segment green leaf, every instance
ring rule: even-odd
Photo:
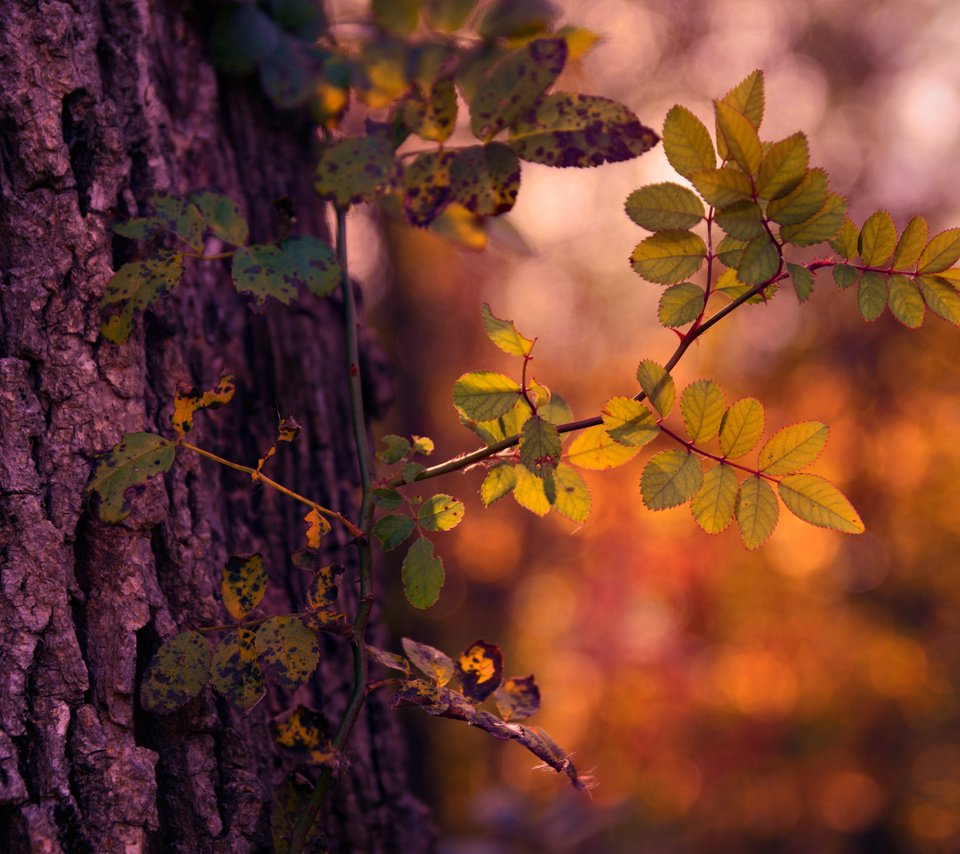
[[[718,208],[723,208],[739,202],[752,201],[752,187],[749,178],[741,171],[732,167],[724,167],[719,169],[712,169],[694,172],[689,176],[691,181],[698,191],[709,204]]]
[[[689,189],[674,183],[661,183],[646,186],[632,192],[628,197],[625,204],[626,214],[640,227],[653,231],[668,229],[689,229],[696,225],[703,219],[705,212],[700,199]]]
[[[559,513],[575,523],[580,524],[586,520],[590,512],[591,498],[587,485],[579,473],[569,466],[561,463],[554,474],[554,478],[556,486],[556,496],[554,505]]]
[[[500,319],[493,314],[488,304],[484,303],[481,307],[482,321],[487,334],[491,341],[501,350],[511,355],[528,356],[532,350],[535,342],[519,333],[512,321]]]
[[[454,385],[453,394],[454,404],[460,413],[467,419],[481,422],[496,419],[510,411],[518,401],[520,386],[513,380],[505,375],[489,371],[478,371],[462,375]]]
[[[744,398],[734,403],[724,414],[720,429],[720,447],[724,456],[731,459],[740,458],[754,448],[759,441],[764,429],[764,412],[762,404],[754,398]]]
[[[514,466],[507,463],[494,465],[488,472],[481,486],[481,498],[485,506],[489,506],[493,503],[511,492],[516,484],[517,480]]]
[[[927,243],[928,229],[927,221],[922,216],[915,216],[908,223],[899,239],[891,265],[895,269],[905,270],[916,265]]]
[[[960,257],[960,228],[953,228],[938,234],[932,238],[922,252],[918,260],[917,272],[930,274],[941,272],[951,267]]]
[[[434,555],[432,542],[422,537],[414,541],[404,558],[402,565],[402,578],[405,595],[410,604],[419,609],[427,609],[437,602],[444,580],[443,562]]]
[[[413,664],[439,686],[444,686],[452,679],[455,672],[455,666],[453,660],[440,650],[426,644],[420,643],[405,637],[400,640],[405,654]]]
[[[777,245],[765,231],[749,242],[745,248],[737,269],[737,276],[744,284],[752,286],[768,281],[774,277],[780,268],[780,254]]]
[[[418,522],[425,530],[438,532],[451,530],[459,524],[464,515],[465,509],[463,503],[447,494],[437,494],[423,502],[418,511]]]
[[[762,213],[757,204],[752,201],[740,201],[717,211],[714,218],[717,225],[729,235],[740,240],[750,240],[766,233]]]
[[[605,470],[623,465],[637,455],[641,446],[628,447],[617,442],[608,433],[604,425],[599,425],[585,430],[576,437],[569,447],[565,456],[566,461],[583,469],[594,470]]]
[[[346,138],[329,144],[322,151],[315,173],[314,187],[320,196],[342,208],[362,202],[371,202],[391,188],[396,178],[396,166],[393,149],[388,141],[378,136],[370,136],[356,138]]]
[[[401,36],[407,35],[417,26],[420,0],[372,0],[372,11],[374,19],[378,26],[390,33]]]
[[[857,282],[860,273],[854,266],[845,264],[837,264],[832,269],[832,275],[838,287],[844,290]]]
[[[544,478],[533,473],[526,466],[520,465],[513,468],[516,481],[513,490],[513,496],[519,505],[539,516],[545,516],[553,505],[546,491],[548,482],[553,488],[553,472],[546,472]]]
[[[739,489],[739,484],[734,470],[728,465],[721,463],[707,470],[703,478],[702,484],[692,500],[691,509],[694,519],[703,530],[711,534],[717,534],[726,529],[734,517]]]
[[[495,216],[510,210],[514,205],[520,185],[520,165],[516,155],[510,147],[501,143],[494,142],[483,145],[471,146],[457,152],[450,168],[451,198],[458,203],[481,216]]]
[[[165,220],[155,217],[141,217],[131,219],[125,222],[114,224],[113,231],[119,235],[134,240],[143,240],[153,237],[158,233],[167,229],[167,224]]]
[[[830,241],[831,245],[840,256],[845,259],[852,259],[857,257],[859,250],[859,230],[849,218],[845,217],[842,225],[836,236]]]
[[[667,230],[658,232],[645,239],[636,246],[631,256],[631,265],[638,274],[649,281],[662,284],[672,284],[681,282],[695,273],[700,269],[706,254],[706,247],[702,239],[692,232],[681,230]]]
[[[865,321],[873,321],[879,318],[887,304],[888,296],[887,276],[874,272],[866,272],[861,276],[858,289],[858,304],[861,315]]]
[[[563,39],[536,39],[510,54],[496,64],[478,88],[470,104],[471,128],[475,136],[487,143],[504,129],[513,125],[526,113],[533,108],[549,86],[553,84],[565,65],[568,47]]]
[[[662,417],[668,416],[674,405],[676,393],[673,379],[662,366],[651,360],[644,360],[638,365],[636,377],[651,404]]]
[[[150,198],[157,219],[164,220],[168,229],[176,234],[192,249],[196,252],[202,252],[203,248],[204,219],[200,211],[196,206],[185,199],[163,193],[153,193]]]
[[[858,240],[858,251],[865,264],[872,266],[882,266],[891,256],[896,246],[897,240],[897,231],[892,218],[888,212],[880,210],[874,213],[865,221]]]
[[[471,702],[478,703],[482,702],[500,686],[502,678],[502,653],[497,646],[478,639],[467,647],[456,662],[457,672],[463,693]]]
[[[801,182],[808,168],[809,154],[807,139],[803,133],[797,133],[772,145],[764,156],[757,183],[757,191],[760,198],[771,200],[784,196],[795,188]]]
[[[839,194],[829,193],[823,207],[810,218],[799,224],[784,226],[781,230],[781,237],[784,241],[800,246],[811,245],[829,240],[837,234],[843,223],[846,213],[847,201]]]
[[[125,343],[131,332],[134,312],[146,309],[149,305],[175,288],[180,282],[183,272],[183,256],[179,253],[164,252],[155,257],[125,264],[108,281],[100,302],[100,308],[115,304],[122,304],[120,312],[105,319],[101,328],[102,336],[112,343],[119,344]]]
[[[556,93],[541,99],[534,111],[529,111],[511,127],[508,142],[521,159],[557,167],[592,167],[608,162],[619,162],[639,156],[656,144],[658,137],[652,130],[642,125],[634,113],[618,102],[597,96]]]
[[[917,282],[925,302],[932,312],[954,325],[960,325],[960,296],[947,280],[938,276],[922,275],[917,278]]]
[[[388,514],[378,519],[373,528],[373,534],[384,551],[392,550],[404,542],[414,530],[414,522],[409,516],[400,514]]]
[[[461,28],[466,20],[477,5],[477,0],[422,0],[422,12],[425,19],[432,28],[444,32],[453,32]]]
[[[664,121],[663,134],[664,152],[671,166],[682,176],[689,179],[696,173],[715,169],[717,165],[716,155],[709,133],[704,125],[694,114],[684,107],[678,105],[671,108]],[[694,182],[698,189],[703,193],[701,187]]]
[[[761,164],[762,150],[756,128],[743,113],[721,100],[715,104],[717,127],[718,145],[722,157],[724,153],[721,143],[726,147],[729,156],[724,159],[733,159],[743,170],[748,175],[754,178],[758,176]]]
[[[393,488],[385,487],[379,487],[372,490],[373,500],[376,506],[384,510],[392,510],[397,509],[403,505],[403,498],[402,494]]]
[[[104,522],[115,523],[125,519],[131,508],[131,491],[144,485],[155,474],[168,471],[174,461],[175,445],[161,436],[148,433],[131,433],[124,435],[119,443],[100,459],[86,491],[100,496],[98,515]]]
[[[739,266],[744,252],[747,245],[745,241],[741,241],[731,237],[726,236],[718,243],[716,248],[717,258],[725,265],[733,269]]]
[[[207,191],[190,193],[187,197],[187,201],[194,205],[200,212],[206,225],[215,236],[228,243],[238,246],[245,244],[248,237],[248,226],[237,202],[223,195]]]
[[[604,427],[612,439],[618,443],[630,447],[640,448],[652,441],[659,435],[660,430],[652,413],[640,402],[634,399],[620,396],[612,398],[606,403],[601,412]]]
[[[537,34],[548,28],[559,15],[559,8],[547,0],[496,0],[488,8],[478,27],[479,36],[487,39],[503,37],[508,38],[522,38]]]
[[[925,304],[922,296],[916,284],[901,273],[890,276],[888,284],[889,291],[888,302],[891,313],[897,320],[908,328],[913,329],[919,328],[923,323],[925,311]]]
[[[705,302],[705,294],[703,289],[697,285],[689,283],[682,283],[667,288],[663,293],[659,302],[658,311],[658,317],[662,325],[669,328],[674,328],[693,322],[702,313]]]
[[[202,634],[196,631],[185,631],[176,635],[160,647],[147,668],[140,690],[141,703],[146,710],[161,714],[168,713],[178,708],[200,693],[210,679],[211,654],[209,644]]]
[[[557,468],[562,452],[560,437],[556,425],[543,419],[538,414],[525,421],[520,436],[519,458],[525,467],[542,478],[545,472]]]
[[[264,695],[265,685],[263,671],[258,660],[255,640],[256,636],[254,631],[243,627],[238,627],[223,637],[214,654],[211,669],[211,684],[216,691],[225,697],[236,707],[245,711],[255,706]]]
[[[268,581],[263,559],[259,553],[248,555],[231,556],[224,565],[221,586],[221,592],[224,606],[233,619],[240,621],[261,602],[265,593]]]
[[[259,306],[272,296],[286,306],[298,297],[298,288],[303,287],[319,297],[330,295],[342,279],[342,269],[330,246],[317,238],[306,236],[294,236],[277,245],[264,244],[242,247],[234,255],[231,274],[236,290],[254,295]]]
[[[773,221],[781,225],[794,225],[804,222],[821,210],[826,202],[828,193],[828,181],[826,172],[822,169],[816,168],[807,171],[800,183],[785,196],[771,201],[767,208],[767,216]]]
[[[803,304],[810,296],[813,289],[814,279],[813,275],[806,267],[788,262],[786,262],[787,269],[795,290],[799,302]]]
[[[764,113],[764,79],[762,71],[754,70],[722,97],[722,102],[731,106],[746,116],[753,126],[758,130],[761,124]]]
[[[296,616],[277,616],[268,618],[256,631],[256,647],[265,668],[286,688],[292,690],[305,682],[317,668],[320,650],[317,635]]]
[[[703,473],[699,460],[687,450],[672,449],[660,452],[650,459],[644,469],[641,480],[641,492],[644,504],[650,510],[661,510],[678,506],[690,500],[702,485]]]
[[[537,408],[538,415],[551,423],[558,425],[573,420],[572,412],[569,406],[562,396],[556,393],[552,393],[546,401],[539,404]]]
[[[736,516],[744,545],[749,551],[758,548],[773,532],[776,527],[779,515],[779,506],[776,495],[768,482],[757,476],[750,476],[741,484],[736,506]]]
[[[829,432],[827,426],[819,422],[813,421],[794,424],[786,427],[774,434],[765,444],[760,452],[758,464],[760,471],[769,476],[776,476],[794,473],[813,462],[820,454],[825,445]]]
[[[398,463],[410,453],[412,449],[409,440],[401,436],[393,434],[388,434],[381,438],[380,442],[385,446],[376,452],[377,459],[386,465],[392,465]]]
[[[505,722],[524,720],[536,714],[540,707],[540,692],[532,675],[524,678],[513,677],[504,681],[494,694],[494,700],[501,716]]]
[[[862,533],[865,529],[862,521],[854,508],[842,493],[834,486],[823,478],[808,474],[793,474],[784,477],[779,484],[779,494],[789,510],[801,519],[813,525],[849,533]]]
[[[699,380],[688,385],[681,395],[680,408],[688,434],[693,442],[705,442],[714,438],[718,435],[726,408],[725,396],[722,390],[715,382],[708,380]]]

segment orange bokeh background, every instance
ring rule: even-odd
[[[502,645],[508,675],[536,673],[544,708],[535,720],[600,781],[591,798],[572,791],[515,744],[500,744],[459,724],[403,714],[413,730],[421,796],[437,807],[445,852],[960,851],[960,482],[960,332],[933,316],[912,333],[886,315],[872,325],[859,320],[854,290],[840,292],[826,272],[802,307],[788,288],[767,305],[745,307],[705,336],[674,371],[678,387],[705,376],[719,382],[729,397],[757,396],[767,409],[767,434],[793,421],[817,419],[831,425],[830,442],[813,470],[838,484],[857,506],[869,530],[859,538],[812,528],[783,511],[775,536],[757,552],[745,552],[734,526],[717,537],[702,533],[686,508],[654,513],[642,507],[637,481],[650,450],[619,470],[585,473],[593,498],[592,516],[580,529],[556,515],[538,520],[507,498],[485,510],[479,499],[479,469],[430,483],[466,501],[466,521],[437,541],[448,571],[439,605],[421,615],[398,603],[391,614],[397,630],[455,653],[479,636]],[[932,233],[960,223],[960,16],[947,0],[858,4],[757,0],[568,2],[564,19],[602,34],[598,48],[566,71],[559,86],[621,99],[657,131],[672,104],[685,103],[710,124],[710,103],[756,66],[765,70],[767,95],[764,139],[808,132],[812,164],[825,166],[857,224],[878,207],[890,211],[900,228],[916,212],[928,216]],[[397,407],[378,431],[432,435],[440,460],[478,444],[459,424],[450,396],[454,379],[469,369],[518,370],[517,362],[489,345],[479,320],[482,301],[537,339],[534,376],[570,401],[576,417],[594,415],[611,395],[635,393],[634,368],[643,357],[665,362],[677,340],[655,322],[660,288],[636,277],[626,260],[643,233],[622,213],[625,196],[643,184],[676,179],[659,147],[636,161],[588,170],[556,170],[525,163],[518,205],[483,254],[463,253],[428,233],[386,224],[371,212],[351,215],[353,270],[364,283],[369,314],[396,366]],[[398,562],[390,557],[380,569],[397,586]]]

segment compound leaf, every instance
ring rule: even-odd
[[[210,679],[211,654],[209,645],[205,637],[197,631],[186,631],[178,634],[162,645],[152,659],[141,684],[140,694],[143,707],[149,711],[165,714],[178,708],[200,693]]]
[[[803,133],[797,133],[772,145],[764,156],[757,183],[757,192],[760,198],[771,200],[785,195],[795,188],[803,178],[808,168],[809,154],[807,139]]]
[[[689,177],[697,190],[706,201],[711,205],[718,208],[723,208],[739,202],[752,200],[752,188],[750,180],[742,171],[732,167],[717,168],[693,172]]]
[[[790,511],[803,520],[817,526],[849,533],[862,533],[865,529],[862,521],[854,508],[842,493],[833,485],[821,477],[808,474],[792,474],[784,477],[779,484],[780,496]]]
[[[960,325],[960,296],[947,280],[938,276],[922,275],[917,278],[917,282],[925,302],[932,312],[954,325]]]
[[[715,218],[716,224],[732,237],[742,240],[750,240],[765,233],[762,211],[755,202],[750,200],[737,202],[716,212]]]
[[[736,516],[744,545],[749,551],[758,548],[773,532],[776,527],[779,515],[779,506],[776,495],[768,482],[753,474],[741,484],[736,506]]]
[[[859,254],[859,230],[849,217],[845,217],[842,225],[836,236],[830,242],[833,249],[845,259],[853,259]]]
[[[155,474],[169,470],[176,454],[174,444],[160,436],[148,433],[132,433],[124,435],[119,443],[100,459],[86,491],[99,495],[99,516],[104,522],[117,523],[130,513],[130,492],[146,483]]]
[[[896,247],[891,265],[895,269],[908,269],[917,263],[927,243],[928,227],[926,219],[920,216],[915,216],[908,223],[901,235]]]
[[[222,577],[221,590],[224,606],[233,619],[240,621],[261,602],[265,593],[268,581],[263,559],[260,554],[255,553],[250,555],[231,556],[224,565]]]
[[[451,197],[457,203],[481,216],[495,216],[510,210],[514,205],[520,185],[520,166],[517,156],[511,148],[501,143],[492,142],[482,145],[471,146],[457,152],[450,167]]]
[[[922,252],[918,260],[917,267],[917,272],[930,274],[941,272],[951,267],[960,257],[960,228],[953,228],[938,234],[932,238]]]
[[[516,481],[513,491],[513,495],[518,504],[538,516],[544,516],[549,512],[553,502],[550,499],[547,493],[547,484],[553,485],[553,472],[547,472],[547,477],[541,477],[533,473],[524,465],[514,467]]]
[[[828,184],[827,174],[822,168],[809,169],[799,184],[785,196],[771,201],[767,208],[767,216],[773,221],[783,226],[794,225],[804,222],[822,209],[827,200]]]
[[[844,289],[848,288],[856,282],[860,275],[860,271],[854,266],[847,264],[836,264],[832,270],[832,274],[836,283],[839,288]]]
[[[771,279],[777,274],[780,266],[780,253],[776,244],[765,231],[747,243],[737,267],[737,277],[745,285],[758,285]]]
[[[437,602],[445,578],[442,560],[434,555],[434,546],[427,538],[420,537],[409,547],[402,564],[402,579],[405,595],[410,604],[419,609],[429,608]]]
[[[814,278],[812,273],[805,267],[790,262],[786,262],[786,266],[792,283],[794,287],[799,302],[803,303],[809,298],[813,290]]]
[[[644,469],[641,480],[641,493],[645,506],[652,510],[661,510],[678,506],[690,500],[702,485],[703,473],[699,460],[687,450],[672,449],[658,453],[649,460]]]
[[[813,462],[820,454],[826,443],[829,431],[826,425],[815,421],[794,424],[781,429],[768,440],[760,451],[758,464],[760,471],[769,476],[776,476],[794,473]]]
[[[249,233],[247,222],[237,202],[226,196],[208,191],[190,193],[187,197],[187,201],[193,204],[200,212],[205,224],[215,236],[230,244],[238,246],[245,244]]]
[[[536,415],[524,422],[520,436],[519,457],[524,466],[536,475],[543,477],[545,473],[556,468],[562,453],[561,442],[557,426]]]
[[[192,249],[196,252],[201,252],[203,248],[204,219],[200,211],[196,206],[185,199],[163,193],[152,193],[151,198],[155,218],[163,220],[169,230],[176,234]]]
[[[913,329],[919,328],[923,323],[925,312],[925,303],[917,285],[906,276],[901,274],[895,274],[889,277],[888,288],[889,288],[888,301],[890,311],[897,320],[908,328]]]
[[[759,130],[764,113],[765,102],[764,97],[764,79],[762,71],[754,70],[722,97],[722,102],[731,106],[746,116],[753,126]]]
[[[715,104],[716,113],[718,146],[721,155],[728,159],[732,158],[743,170],[748,175],[754,178],[758,176],[761,164],[762,150],[756,127],[744,114],[730,104],[720,101]]]
[[[822,208],[810,218],[796,225],[786,225],[781,230],[781,238],[787,242],[800,246],[811,245],[829,240],[837,234],[845,219],[847,203],[844,197],[830,192]]]

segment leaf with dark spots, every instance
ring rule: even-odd
[[[506,680],[495,692],[494,699],[498,709],[504,721],[527,719],[537,713],[540,707],[540,692],[533,675],[526,677],[512,677]]]
[[[198,631],[188,631],[178,634],[161,646],[153,658],[145,674],[140,691],[141,702],[146,710],[162,714],[175,710],[199,694],[210,678],[211,653],[207,640]]]
[[[334,758],[335,754],[326,734],[328,727],[323,714],[299,704],[285,720],[271,722],[271,731],[277,744],[301,755],[306,763],[314,765],[328,763]]]
[[[647,151],[659,141],[657,134],[643,125],[629,109],[620,103],[597,96],[556,93],[545,98],[512,126],[508,143],[522,159],[558,167],[586,167],[631,159]]]
[[[565,65],[567,54],[566,42],[562,39],[537,39],[503,58],[482,81],[471,101],[471,128],[477,137],[486,142],[511,125],[533,106],[555,80]]]
[[[113,305],[120,305],[120,312],[105,319],[101,327],[102,334],[110,343],[121,344],[127,340],[132,329],[134,313],[146,309],[149,305],[175,288],[179,283],[183,273],[183,257],[181,253],[163,252],[156,257],[124,264],[107,283],[100,304],[101,309]]]
[[[371,202],[392,188],[397,176],[397,167],[394,157],[394,151],[388,140],[378,136],[342,139],[325,147],[320,157],[315,174],[315,188],[319,195],[342,208],[362,202]]]
[[[516,155],[508,146],[500,143],[491,143],[481,146],[471,146],[458,152],[450,170],[452,199],[480,216],[493,216],[508,212],[514,205],[520,185],[520,165]]]
[[[423,139],[442,143],[448,139],[455,129],[458,109],[454,75],[452,71],[439,76],[423,94],[418,90],[404,101],[402,111],[403,120],[408,129]]]
[[[411,224],[421,227],[427,226],[437,217],[450,201],[451,197],[450,169],[456,157],[456,152],[438,151],[421,154],[405,169],[403,177],[403,203],[406,216]]]
[[[208,191],[200,191],[188,195],[187,200],[196,206],[200,211],[207,227],[215,236],[228,243],[238,246],[243,245],[248,237],[248,226],[237,202],[226,196]]]
[[[169,470],[174,460],[175,445],[157,434],[143,433],[124,434],[122,441],[101,458],[86,491],[99,496],[99,517],[106,522],[117,523],[130,513],[129,492],[145,483],[155,474]]]
[[[234,376],[226,372],[220,375],[217,386],[202,393],[192,389],[177,392],[174,402],[174,412],[171,418],[171,422],[178,435],[182,437],[192,429],[194,415],[196,411],[206,408],[215,408],[227,404],[232,400],[235,390]]]
[[[228,612],[235,620],[240,621],[261,602],[265,593],[268,581],[263,559],[260,554],[231,556],[224,565],[221,586],[221,591],[224,605]]]
[[[266,669],[287,688],[294,689],[307,680],[315,670],[319,661],[319,644],[315,633],[305,626],[301,620],[294,616],[278,616],[267,619],[256,631],[256,647]]]
[[[331,248],[324,241],[308,236],[295,236],[282,241],[279,245],[260,244],[238,249],[233,260],[232,277],[236,290],[254,295],[259,306],[271,297],[287,305],[297,298],[299,288],[305,288],[317,296],[328,296],[342,279],[342,269]]]
[[[503,664],[499,647],[481,640],[477,640],[468,646],[460,656],[457,662],[457,671],[464,696],[474,702],[481,702],[493,693],[501,685]]]
[[[203,235],[205,228],[204,217],[197,207],[186,199],[163,193],[153,193],[150,198],[155,212],[154,216],[159,220],[164,221],[168,230],[174,233],[196,252],[201,252],[203,248]]]
[[[239,627],[223,637],[213,656],[211,685],[235,706],[244,711],[250,709],[262,698],[265,689],[264,674],[257,657],[254,631],[243,627]]]
[[[454,675],[455,669],[453,661],[441,651],[429,645],[417,642],[404,637],[401,642],[405,653],[412,663],[422,672],[435,681],[438,686],[446,685]]]

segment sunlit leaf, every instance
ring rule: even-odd
[[[711,534],[717,534],[726,529],[734,517],[739,489],[739,483],[735,472],[730,466],[721,463],[707,470],[703,478],[702,484],[691,501],[691,509],[694,519],[703,530]]]
[[[727,150],[727,159],[731,158],[749,175],[756,178],[760,170],[762,151],[756,127],[744,114],[730,104],[720,101],[715,104],[719,147],[721,139]],[[724,157],[724,152],[721,147],[720,154]]]
[[[378,519],[374,525],[373,530],[374,535],[383,550],[388,551],[400,545],[407,539],[414,529],[414,522],[412,518],[406,515],[396,514],[388,514]]]
[[[721,388],[712,380],[699,380],[688,385],[681,395],[680,408],[688,434],[693,442],[709,441],[718,435],[726,407],[725,396]]]
[[[737,300],[755,290],[756,285],[747,285],[739,279],[735,269],[728,269],[718,276],[714,285],[714,293],[724,296],[731,301]],[[772,297],[776,291],[777,284],[773,283],[764,288],[762,292],[753,294],[747,298],[746,304],[759,304]]]
[[[764,156],[757,183],[757,192],[760,198],[771,200],[785,195],[795,188],[803,178],[808,167],[809,155],[807,139],[803,133],[797,133],[772,145]]]
[[[658,318],[665,327],[673,328],[685,325],[694,321],[702,312],[705,302],[705,294],[703,289],[697,285],[686,282],[666,288],[662,295],[658,307]]]
[[[703,218],[705,214],[702,202],[692,191],[687,188],[674,183],[659,183],[645,186],[631,193],[625,203],[626,214],[640,227],[653,231],[668,229],[688,229],[698,224]]]
[[[918,272],[929,274],[941,272],[949,268],[960,259],[960,228],[953,228],[938,234],[932,238],[922,252],[918,260],[917,267]]]
[[[502,655],[499,647],[481,640],[477,640],[469,645],[459,657],[456,663],[457,674],[460,681],[462,692],[470,701],[480,703],[489,696],[500,686],[502,678]]]
[[[570,463],[584,469],[595,470],[604,470],[620,466],[634,458],[640,450],[639,446],[628,447],[617,442],[608,434],[604,425],[599,425],[585,430],[576,437],[567,450],[564,458]]]
[[[664,152],[671,166],[681,175],[690,179],[693,174],[705,170],[713,170],[717,167],[716,155],[709,133],[704,125],[694,114],[684,107],[677,105],[668,112],[664,122],[663,133]]]
[[[754,70],[722,97],[722,102],[731,106],[746,116],[753,126],[758,130],[762,122],[765,107],[764,92],[764,78],[762,70]]]
[[[757,476],[750,476],[741,485],[736,505],[736,516],[744,545],[749,551],[758,548],[773,532],[776,527],[779,516],[779,506],[776,495],[768,482]]]
[[[554,37],[563,38],[567,45],[568,51],[567,57],[569,61],[580,59],[593,49],[602,38],[601,35],[589,29],[582,27],[568,25],[555,30]]]
[[[537,713],[540,707],[540,692],[533,675],[526,677],[513,677],[504,681],[494,694],[494,699],[498,710],[504,721],[518,720],[525,720]]]
[[[148,433],[132,433],[124,435],[119,443],[101,457],[91,480],[86,489],[99,497],[98,515],[103,521],[113,523],[119,522],[129,514],[131,507],[131,493],[145,484],[155,474],[169,470],[176,454],[174,444],[160,436]]]
[[[597,96],[556,93],[543,98],[534,110],[527,113],[512,126],[508,142],[521,159],[557,167],[588,167],[631,159],[649,150],[658,140],[657,134],[642,124],[633,112],[618,102]]]
[[[865,529],[862,521],[854,508],[842,493],[829,482],[818,476],[807,474],[791,474],[782,478],[779,484],[779,494],[790,511],[803,520],[817,526],[849,533],[862,533]]]
[[[928,227],[926,219],[920,216],[914,216],[908,223],[900,237],[891,264],[894,269],[906,270],[915,265],[918,261],[927,243]]]
[[[250,709],[263,697],[265,686],[263,671],[258,660],[254,631],[243,627],[239,627],[223,636],[214,654],[211,667],[211,683],[215,690],[226,698],[235,706],[244,711]]]
[[[377,39],[363,44],[355,67],[361,72],[354,75],[355,90],[360,100],[369,108],[373,110],[389,107],[407,92],[411,82],[409,74],[409,49],[407,43],[401,40],[384,35]],[[401,141],[402,136],[389,140],[395,145]]]
[[[552,393],[545,402],[538,404],[538,415],[551,423],[559,425],[570,421],[574,418],[570,407],[562,396],[557,393]]]
[[[631,265],[638,274],[649,281],[661,284],[673,284],[681,282],[697,272],[700,268],[706,255],[706,247],[700,236],[689,231],[679,230],[664,230],[656,233],[640,242],[635,248],[631,256]]]
[[[762,404],[754,398],[744,398],[734,403],[724,415],[720,430],[720,447],[724,456],[733,459],[740,458],[754,448],[759,441],[764,429],[764,412]]]
[[[689,176],[696,189],[711,206],[722,208],[743,201],[750,201],[752,197],[752,187],[749,177],[739,170],[732,167],[725,167],[718,169],[710,169],[694,172]]]
[[[829,193],[823,207],[814,215],[801,223],[794,225],[786,225],[781,230],[781,236],[784,241],[801,246],[811,245],[829,240],[835,236],[841,227],[846,214],[847,201],[838,194]]]
[[[392,186],[396,175],[396,167],[393,150],[388,141],[378,136],[367,136],[356,138],[345,138],[329,144],[323,149],[316,169],[314,186],[320,196],[343,208],[353,204],[372,201]]]
[[[827,174],[823,169],[815,168],[808,171],[798,185],[785,196],[771,201],[767,208],[767,215],[772,221],[785,226],[803,223],[823,208],[827,200],[828,184]]]
[[[454,385],[453,394],[454,405],[463,416],[474,421],[489,421],[504,415],[514,407],[520,394],[520,387],[515,381],[505,375],[489,371],[479,371],[462,375]]]
[[[856,258],[859,252],[859,230],[849,217],[845,217],[840,229],[837,234],[829,243],[839,255],[845,259],[851,259]]]
[[[513,468],[516,481],[513,490],[514,498],[520,506],[539,516],[544,516],[550,511],[552,504],[546,492],[547,478],[537,476],[525,466],[521,465]],[[553,475],[551,471],[548,476],[551,484],[553,483]]]
[[[437,494],[426,500],[419,508],[417,515],[419,524],[426,530],[439,532],[451,530],[459,524],[464,515],[465,509],[462,502],[446,494]]]
[[[268,581],[263,559],[260,554],[231,556],[224,565],[222,577],[221,592],[225,608],[234,620],[241,620],[261,602],[265,593]]]
[[[792,283],[794,287],[799,302],[803,303],[809,298],[813,290],[814,278],[812,273],[803,266],[787,262],[785,263]]]
[[[452,199],[469,210],[483,216],[495,216],[508,211],[514,206],[520,184],[520,166],[517,156],[509,146],[496,142],[482,145],[471,146],[458,151],[450,167],[450,190]]]
[[[482,321],[487,334],[491,341],[501,350],[511,355],[526,356],[532,351],[534,341],[520,334],[512,321],[500,319],[493,314],[488,304],[484,303],[481,307]]]
[[[176,635],[160,647],[148,666],[140,690],[141,703],[146,710],[162,714],[175,710],[200,693],[210,679],[211,652],[209,644],[202,634],[196,631],[185,631]]]
[[[641,478],[641,492],[644,504],[650,510],[662,510],[678,506],[690,500],[701,486],[703,478],[703,473],[699,460],[687,450],[672,449],[658,453],[647,462]]]
[[[453,678],[455,667],[453,660],[440,650],[426,644],[420,643],[405,637],[401,639],[401,644],[406,655],[415,666],[440,686],[446,685]]]
[[[660,430],[652,413],[644,404],[631,398],[617,396],[607,401],[601,412],[604,427],[612,439],[621,445],[640,448],[652,441],[659,435]]]
[[[866,272],[861,276],[858,289],[858,304],[861,315],[865,321],[872,321],[879,318],[887,304],[888,298],[888,291],[887,276],[874,272]]]
[[[520,459],[524,466],[532,472],[542,477],[545,471],[551,470],[557,467],[562,451],[560,436],[555,425],[536,415],[527,420],[524,424],[520,435],[520,444],[519,453]]]
[[[919,328],[923,323],[925,312],[925,303],[917,285],[909,278],[901,274],[890,275],[888,286],[889,290],[888,301],[890,311],[897,320],[908,328],[913,329]]]
[[[873,266],[881,266],[888,261],[893,253],[897,243],[897,232],[892,218],[888,212],[880,210],[874,213],[865,221],[860,233],[858,241],[858,251],[865,264]]]
[[[181,253],[163,252],[156,257],[124,264],[108,281],[100,302],[102,308],[120,303],[120,312],[110,316],[103,321],[101,328],[102,336],[112,343],[119,344],[125,343],[131,332],[134,313],[145,309],[151,304],[174,289],[180,282],[183,272],[183,257]]]
[[[402,565],[402,579],[405,595],[410,604],[419,609],[429,608],[437,601],[444,582],[444,570],[442,560],[435,556],[433,544],[424,537],[415,540],[405,555]]]
[[[493,466],[488,472],[481,486],[481,499],[487,507],[512,491],[517,481],[514,466],[507,463],[503,463]]]
[[[567,44],[561,39],[537,39],[509,54],[497,64],[480,84],[470,103],[472,132],[482,141],[489,141],[501,131],[512,125],[533,107],[563,69],[567,55]]]
[[[947,280],[938,276],[922,275],[917,278],[917,283],[925,302],[932,312],[954,325],[960,325],[960,296]]]
[[[760,451],[758,465],[760,471],[769,476],[777,476],[796,472],[813,462],[819,456],[825,445],[829,431],[826,425],[815,421],[794,424],[781,429],[768,440]]]
[[[220,376],[217,386],[201,393],[194,389],[176,392],[174,403],[174,412],[171,418],[172,425],[180,437],[192,429],[194,413],[200,409],[209,408],[215,408],[227,404],[232,400],[235,390],[234,378],[232,374],[224,373]]]
[[[294,616],[277,616],[268,618],[256,631],[256,647],[264,667],[288,689],[296,688],[310,677],[318,665],[320,649],[316,634],[304,625],[300,619]]]
[[[556,494],[554,505],[559,513],[577,524],[583,523],[589,515],[591,503],[591,496],[586,483],[580,475],[568,465],[561,463],[553,475],[556,487]]]
[[[636,373],[637,379],[651,404],[662,417],[668,416],[674,405],[676,396],[675,385],[672,378],[663,367],[650,359],[640,362]]]

